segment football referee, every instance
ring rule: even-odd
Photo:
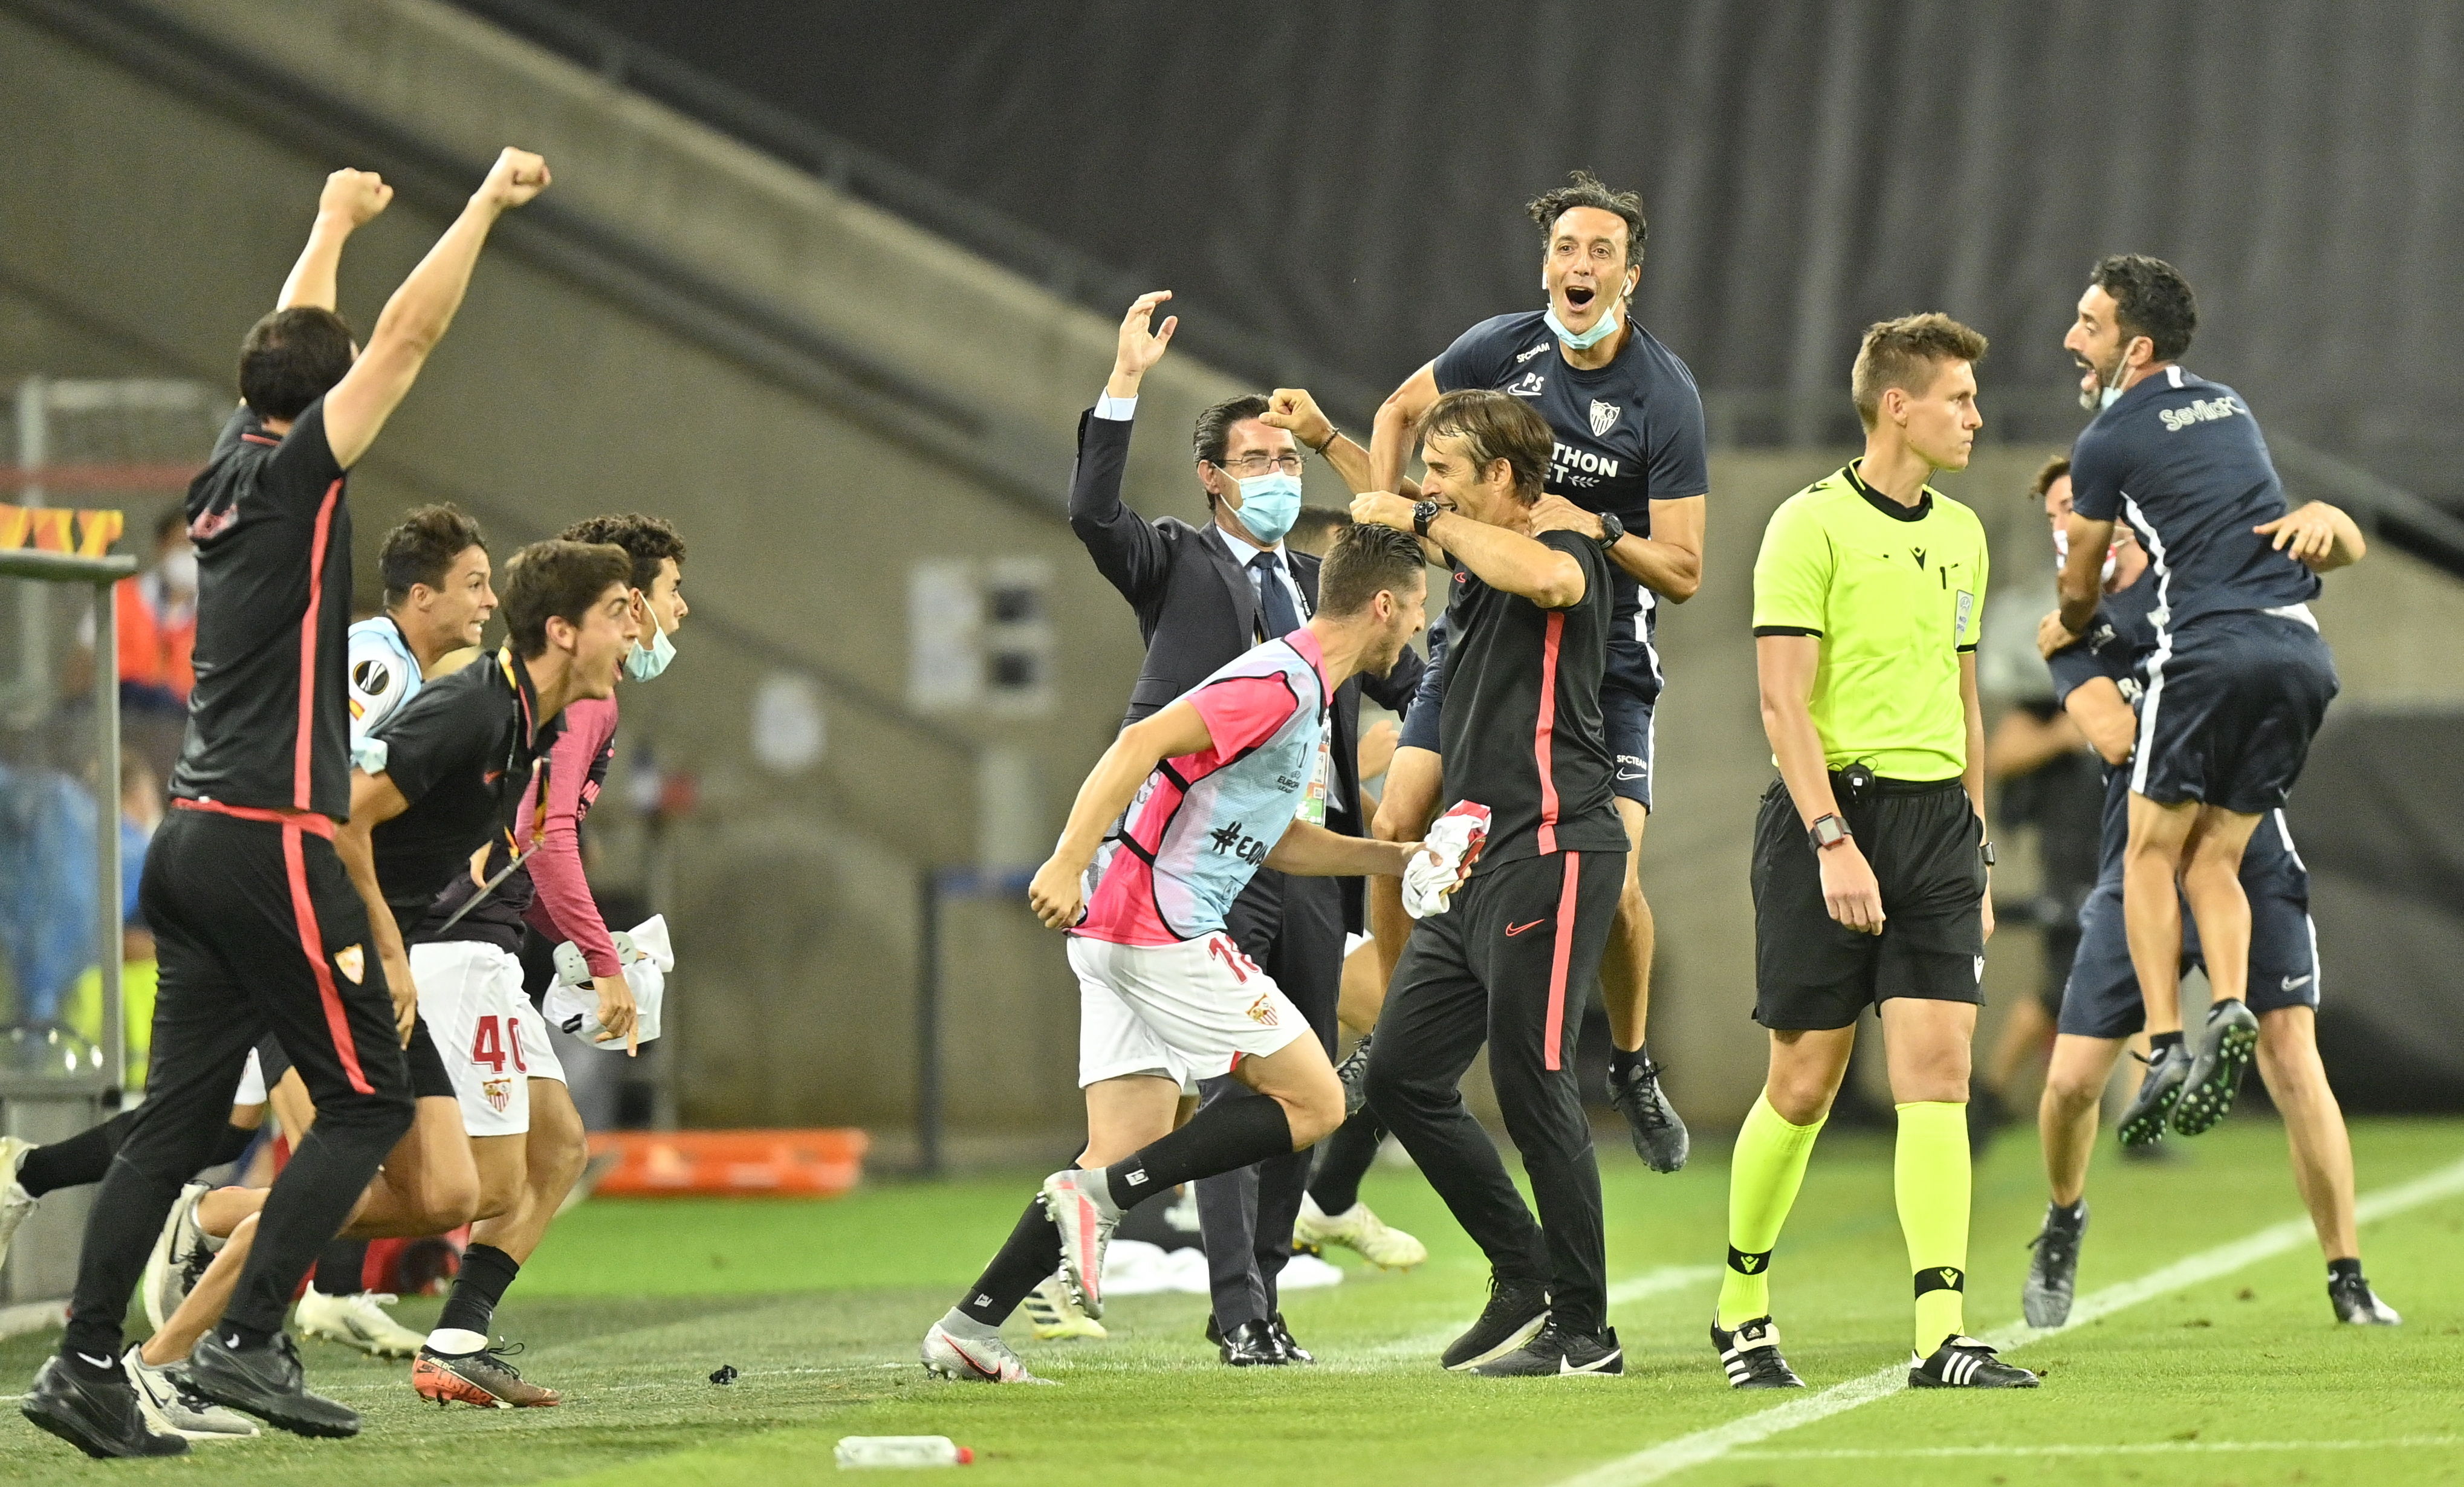
[[[1733,1388],[1802,1388],[1782,1356],[1768,1297],[1771,1256],[1849,1061],[1859,1014],[1874,1004],[1882,1024],[1899,1123],[1894,1188],[1916,1292],[1912,1387],[2033,1388],[2038,1380],[1964,1334],[1963,1299],[1971,1187],[1965,1110],[1990,909],[1981,725],[1974,660],[1989,572],[1986,536],[1973,513],[1926,487],[1933,470],[1965,469],[1980,418],[1974,371],[1987,339],[1941,314],[1880,322],[1867,331],[1852,373],[1852,395],[1867,435],[1864,456],[1785,501],[1769,523],[1755,567],[1753,617],[1762,714],[1781,777],[1762,797],[1750,873],[1757,927],[1756,1019],[1770,1031],[1769,1080],[1738,1136],[1731,1171],[1727,1264],[1711,1335]]]

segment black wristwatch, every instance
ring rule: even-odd
[[[1602,513],[1597,515],[1601,526],[1601,534],[1595,540],[1604,552],[1615,547],[1627,534],[1627,530],[1619,517],[1612,513]]]
[[[1413,528],[1415,535],[1423,537],[1428,536],[1430,524],[1443,509],[1436,500],[1421,500],[1413,507]]]
[[[1840,841],[1852,839],[1853,834],[1844,819],[1834,812],[1818,817],[1808,829],[1809,842],[1816,852]]]

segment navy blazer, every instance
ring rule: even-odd
[[[1123,504],[1120,492],[1133,424],[1095,417],[1083,413],[1069,499],[1070,524],[1103,575],[1129,601],[1137,617],[1147,654],[1124,718],[1124,726],[1158,711],[1252,646],[1257,628],[1257,601],[1247,573],[1206,530],[1171,516],[1150,522]],[[1329,828],[1353,836],[1367,835],[1357,778],[1357,711],[1363,692],[1398,714],[1409,708],[1426,663],[1408,645],[1386,676],[1356,675],[1337,689],[1331,710],[1330,748],[1340,805],[1328,816]],[[1286,549],[1294,582],[1314,610],[1320,559]]]

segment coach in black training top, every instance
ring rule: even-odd
[[[306,1435],[356,1434],[357,1413],[304,1391],[295,1347],[280,1328],[292,1294],[413,1116],[400,1037],[411,1024],[411,990],[371,975],[366,916],[329,843],[348,806],[346,645],[352,559],[345,482],[449,325],[495,218],[543,190],[549,177],[539,157],[507,149],[464,211],[387,303],[363,355],[334,310],[338,259],[348,234],[385,209],[392,190],[371,173],[339,170],[325,183],[310,239],[271,314],[249,332],[240,356],[241,407],[190,489],[186,509],[200,565],[195,691],[169,815],[156,836],[141,884],[141,908],[157,938],[161,966],[148,1095],[94,1202],[63,1345],[20,1402],[29,1420],[96,1456],[181,1454],[186,1440],[148,1429],[121,1361],[121,1319],[167,1211],[220,1136],[250,1046],[270,1031],[301,1076],[320,1116],[271,1190],[250,1257],[222,1323],[196,1345],[187,1373],[201,1394]]]
[[[1573,1067],[1576,1035],[1624,881],[1626,840],[1613,798],[1614,767],[1598,702],[1615,590],[1600,541],[1571,530],[1537,530],[1534,515],[1552,443],[1547,424],[1511,395],[1479,388],[1441,397],[1424,418],[1422,502],[1375,492],[1354,502],[1354,518],[1416,530],[1448,549],[1455,570],[1441,695],[1444,801],[1485,804],[1491,812],[1486,848],[1447,910],[1419,921],[1407,943],[1370,1058],[1368,1099],[1492,1262],[1493,1297],[1479,1322],[1445,1352],[1445,1367],[1491,1375],[1621,1372],[1621,1354],[1605,1321],[1604,1246],[1597,1170]],[[1530,1177],[1542,1219],[1536,1223],[1460,1093],[1460,1081],[1485,1040],[1499,1106]]]

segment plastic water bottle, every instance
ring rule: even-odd
[[[839,1439],[834,1454],[839,1468],[882,1467],[947,1467],[972,1464],[974,1457],[971,1449],[956,1445],[949,1437],[938,1435],[913,1436],[849,1436]]]

